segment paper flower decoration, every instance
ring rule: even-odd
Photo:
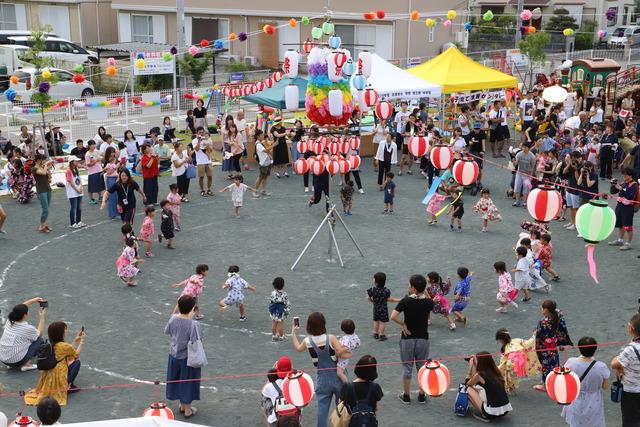
[[[386,15],[385,11],[383,10],[377,10],[376,13],[376,17],[379,19],[384,19]]]
[[[78,73],[83,73],[84,71],[84,66],[81,64],[76,64],[74,67],[74,71]]]
[[[208,40],[206,39],[202,39],[199,44],[200,44],[201,47],[204,48],[208,47],[210,44]]]
[[[269,24],[267,24],[263,26],[263,32],[268,35],[272,35],[274,34],[276,30],[275,27]]]
[[[605,17],[609,20],[611,21],[615,19],[617,15],[617,8],[608,8],[608,9],[605,14]]]
[[[16,98],[17,94],[17,92],[13,89],[9,88],[11,89],[7,89],[4,93],[5,98],[9,101],[11,102],[12,101]]]
[[[307,16],[303,16],[301,19],[301,23],[306,26],[307,24],[308,26],[310,22],[310,18]]]
[[[528,20],[532,19],[532,13],[530,10],[526,9],[524,9],[520,14],[520,18],[523,20]]]
[[[410,13],[410,19],[416,21],[414,20],[418,20],[420,17],[420,13],[416,10],[415,10]]]
[[[570,28],[567,28],[563,30],[563,35],[568,37],[574,35],[574,30]]]
[[[431,18],[427,18],[425,21],[425,25],[428,27],[434,27],[436,24],[435,20]]]
[[[330,21],[325,21],[322,25],[322,32],[326,35],[330,35],[334,33],[335,28],[334,24]]]
[[[363,18],[366,20],[373,20],[377,17],[376,16],[375,12],[367,12],[363,13]]]
[[[49,92],[50,88],[50,84],[47,82],[41,82],[38,87],[38,91],[42,94],[45,94]]]
[[[288,23],[291,28],[295,28],[298,24],[298,22],[295,18],[291,18]]]
[[[238,37],[236,33],[230,33],[228,37],[228,40],[232,41],[237,39]]]
[[[178,52],[178,51],[177,47],[173,46],[170,48],[170,52],[172,55],[176,55]],[[114,63],[113,65],[115,65]]]
[[[166,62],[170,62],[171,61],[173,56],[172,56],[170,52],[163,52],[163,56],[162,56],[164,61]]]
[[[489,10],[488,11],[484,13],[482,17],[484,21],[491,21],[494,17],[493,11]]]
[[[115,76],[117,71],[115,66],[111,65],[106,68],[106,74],[111,77]]]
[[[536,27],[532,26],[528,26],[527,28],[526,26],[527,32],[527,33],[532,34],[536,33],[537,30]]]
[[[42,78],[47,80],[51,78],[52,75],[49,69],[47,68],[45,68],[42,72],[41,74]]]
[[[322,29],[319,27],[313,27],[311,31],[311,34],[312,38],[317,40],[321,38],[322,36]]]
[[[74,74],[73,78],[72,79],[75,83],[79,84],[84,82],[85,80],[85,76],[81,74]],[[143,62],[144,64],[144,60],[142,60]],[[140,68],[142,68],[141,66]]]
[[[463,26],[464,30],[469,31],[473,28],[473,24],[470,22],[466,22]]]
[[[144,53],[140,52],[138,53],[137,54],[137,59],[144,59],[145,57],[144,58]]]
[[[603,30],[599,30],[597,33],[597,34],[599,38],[603,38],[607,37],[607,32]]]
[[[247,40],[247,33],[243,32],[240,32],[238,35],[238,40],[242,41],[243,42]]]
[[[137,59],[135,62],[135,66],[140,69],[144,68],[145,66],[145,60],[143,59]]]
[[[189,47],[188,52],[193,56],[194,56],[199,53],[199,48],[197,46],[193,45]]]
[[[223,40],[219,39],[217,39],[216,41],[215,39],[214,45],[213,45],[215,49],[222,49],[224,47],[224,43]]]
[[[17,76],[13,75],[10,78],[10,83],[13,84],[18,84],[19,82],[19,78]]]
[[[443,25],[448,28],[449,27],[452,25],[452,21],[448,19],[443,22]]]
[[[452,20],[456,18],[457,16],[457,12],[454,10],[449,10],[446,15],[449,20]]]

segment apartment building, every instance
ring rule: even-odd
[[[406,58],[432,56],[438,54],[445,43],[458,41],[464,43],[461,25],[455,25],[449,28],[440,25],[430,28],[425,27],[424,18],[412,22],[407,17],[413,9],[421,12],[436,11],[445,11],[453,8],[452,3],[444,0],[411,0],[389,1],[381,0],[336,2],[331,0],[315,2],[294,0],[272,0],[268,2],[256,0],[247,0],[240,3],[233,0],[184,0],[186,45],[197,43],[203,39],[210,40],[227,37],[229,33],[251,32],[258,31],[266,24],[283,25],[292,17],[299,19],[303,16],[314,18],[312,22],[317,25],[322,23],[327,9],[331,10],[336,32],[355,54],[362,50],[371,50],[388,59],[402,59],[401,63],[406,62]],[[132,41],[176,44],[178,39],[176,12],[176,0],[112,0],[111,7],[117,11],[118,42]],[[292,27],[285,25],[272,36],[262,35],[249,38],[246,42],[231,42],[229,56],[255,65],[276,66],[281,61],[286,50],[292,48],[298,49],[309,36],[313,25]],[[364,11],[381,9],[386,11],[385,20],[365,21],[362,16]],[[462,24],[466,19],[467,5],[466,1],[457,4],[459,16],[455,22]]]

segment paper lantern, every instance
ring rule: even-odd
[[[420,13],[416,10],[412,10],[410,14],[410,19],[414,21],[419,19],[420,17]]]
[[[19,78],[17,76],[13,75],[10,78],[10,83],[13,84],[18,84],[19,82]]]
[[[335,32],[335,28],[333,23],[330,21],[325,21],[322,25],[322,32],[326,35],[330,35],[334,33]]]
[[[314,162],[317,161],[317,157],[316,156],[312,156],[306,159],[307,160],[308,170],[311,171],[312,171]]]
[[[452,21],[448,19],[443,22],[443,26],[447,27],[447,28],[451,26],[452,25]]]
[[[269,88],[271,88],[273,86],[274,82],[272,78],[266,78],[264,82],[266,87]]]
[[[430,160],[432,164],[436,169],[440,170],[444,170],[449,168],[452,164],[454,160],[454,153],[451,147],[447,145],[435,145],[432,149],[430,153]]]
[[[314,45],[308,38],[303,44],[303,49],[306,54],[309,54]]]
[[[274,71],[276,72],[272,73],[272,79],[275,81],[273,82],[278,82],[282,80],[283,74],[283,73],[279,71]]]
[[[340,166],[338,161],[336,160],[331,160],[327,162],[325,167],[326,167],[327,172],[332,176],[338,173],[339,173]]]
[[[317,140],[322,144],[324,150],[327,146],[330,142],[330,137],[326,135],[323,135]]]
[[[354,74],[355,70],[355,65],[351,59],[350,59],[343,65],[342,70],[343,78],[348,79]]]
[[[353,99],[354,97],[354,103],[356,99],[361,112],[362,113],[368,113],[371,109],[372,106],[368,106],[365,99],[365,91],[353,91],[356,92],[352,94]]]
[[[538,222],[547,223],[557,216],[562,207],[563,201],[562,196],[559,191],[550,186],[544,185],[530,191],[527,198],[527,208],[531,216]]]
[[[418,373],[418,380],[423,391],[428,395],[434,397],[438,397],[444,394],[450,385],[450,374],[448,368],[436,360],[432,360],[425,363],[420,369]]]
[[[338,82],[342,77],[342,66],[346,63],[348,59],[345,53],[339,51],[330,54],[327,59],[328,75],[329,79],[333,82]]]
[[[377,10],[376,13],[376,17],[379,19],[384,19],[386,15],[385,11],[383,10]]]
[[[359,52],[358,59],[358,72],[362,73],[366,78],[369,78],[371,74],[372,64],[372,57],[371,53],[367,51]]]
[[[531,19],[532,17],[532,13],[530,10],[526,9],[525,9],[520,13],[520,17],[523,21],[527,21]]]
[[[302,175],[308,172],[309,168],[309,166],[307,162],[304,158],[301,158],[294,162],[294,166],[293,168],[295,173],[299,175]]]
[[[43,79],[50,79],[52,75],[50,70],[47,68],[46,68],[42,71],[41,75]]]
[[[256,85],[258,89],[258,93],[259,92],[264,90],[266,86],[264,82],[260,81],[261,82],[256,82]]]
[[[563,102],[567,99],[568,95],[567,90],[560,86],[549,86],[544,89],[542,95],[543,99],[549,102],[554,103],[559,103]]]
[[[366,105],[369,107],[375,106],[378,100],[378,94],[373,88],[369,87],[364,91],[363,95],[363,99]]]
[[[409,142],[408,147],[409,152],[414,156],[419,158],[424,156],[427,152],[429,147],[429,143],[425,137],[415,136],[410,138]]]
[[[325,152],[324,152],[318,156],[317,157],[318,160],[323,162],[326,168],[326,164],[330,161],[332,156],[331,156]]]
[[[471,185],[477,181],[479,174],[479,169],[478,165],[474,160],[468,159],[460,159],[454,163],[453,167],[452,174],[454,178],[459,184],[463,186],[467,186]]]
[[[542,14],[542,11],[540,7],[536,7],[531,11],[532,13],[532,19],[537,19],[541,18]]]
[[[337,36],[334,35],[334,36],[329,37],[328,41],[329,47],[333,49],[336,49],[340,48],[341,44],[341,37]]]
[[[578,232],[586,242],[587,260],[590,275],[595,282],[599,283],[597,276],[597,265],[595,261],[595,245],[601,241],[606,239],[613,231],[615,226],[616,218],[615,212],[609,207],[607,202],[600,198],[590,200],[588,203],[581,206],[577,211],[575,224]]]
[[[290,111],[297,110],[299,106],[299,89],[297,85],[291,84],[285,88],[285,108]]]
[[[328,146],[329,151],[331,155],[336,155],[340,154],[340,146],[339,144],[335,142],[331,142]]]
[[[350,149],[353,150],[359,150],[360,148],[361,143],[360,138],[356,136],[352,136],[349,140]]]
[[[456,18],[457,16],[457,12],[454,10],[448,10],[446,15],[447,17],[447,19],[452,20]]]
[[[431,18],[427,18],[425,21],[425,25],[428,27],[434,27],[436,25],[436,21],[435,20]]]
[[[547,393],[552,400],[561,405],[569,405],[576,399],[580,391],[581,386],[579,377],[567,367],[556,367],[552,372],[547,375],[545,383]]]
[[[263,32],[268,35],[272,35],[276,32],[276,28],[273,25],[267,24],[263,26]]]
[[[338,159],[339,167],[339,173],[344,174],[348,173],[351,169],[351,167],[348,160],[344,158],[340,158]]]
[[[298,153],[303,154],[307,152],[310,148],[309,144],[307,144],[307,142],[301,140],[296,143],[296,148],[298,152]]]
[[[189,47],[188,52],[193,56],[197,55],[199,51],[199,48],[197,46],[193,45]]]
[[[375,109],[375,113],[378,118],[381,119],[385,120],[391,117],[393,113],[393,107],[391,103],[384,101],[377,103]]]
[[[111,66],[115,66],[116,65],[116,61],[115,58],[111,57],[110,56],[107,60],[107,65]]]
[[[573,36],[574,34],[574,30],[571,28],[567,28],[563,30],[563,35],[568,37],[569,36]]]
[[[291,18],[289,21],[289,25],[292,29],[293,28],[297,27],[298,22],[295,18]]]
[[[287,377],[284,380],[282,386],[282,392],[284,397],[288,402],[297,407],[304,407],[311,401],[314,395],[314,384],[312,378],[307,374],[302,371],[298,371],[295,373],[289,373]]]
[[[285,54],[282,68],[285,76],[292,79],[298,77],[299,61],[299,55],[297,51],[292,50],[288,50]]]
[[[482,15],[483,20],[486,21],[491,21],[494,17],[493,11],[489,10]]]
[[[324,173],[325,169],[325,165],[324,161],[318,158],[316,158],[310,165],[310,172],[317,176],[318,176]]]
[[[143,413],[143,417],[157,417],[165,419],[169,419],[174,420],[174,415],[171,409],[167,407],[164,402],[153,402]]]
[[[85,81],[85,77],[81,74],[74,74],[72,78],[73,81],[78,84],[82,83]]]
[[[340,144],[339,142],[340,153],[345,155],[349,153],[351,149],[350,142],[345,140],[341,140]]]
[[[17,416],[15,419],[9,426],[31,427],[36,427],[40,426],[40,423],[28,416]]]
[[[311,31],[311,35],[314,40],[317,40],[321,38],[322,36],[322,29],[319,27],[313,27]]]
[[[349,163],[351,171],[352,170],[358,170],[360,166],[361,162],[361,159],[359,155],[350,155],[347,159]]]
[[[311,150],[318,155],[322,154],[322,151],[323,153],[325,147],[321,142],[317,141],[311,144]]]
[[[342,91],[336,89],[332,89],[334,90],[330,90],[328,94],[329,110],[330,115],[334,117],[341,117],[343,114],[343,96]]]
[[[251,94],[256,94],[259,90],[258,91],[258,86],[256,84],[252,84],[251,86],[250,84],[250,90]]]
[[[367,83],[366,78],[363,74],[359,73],[355,74],[352,78],[352,84],[355,89],[359,91],[365,89]]]

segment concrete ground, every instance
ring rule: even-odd
[[[200,198],[195,181],[191,183],[192,203],[182,207],[183,231],[177,234],[175,252],[155,246],[156,257],[146,261],[136,289],[126,289],[116,277],[114,263],[121,250],[120,221],[111,221],[96,207],[83,202],[83,221],[90,225],[81,231],[68,228],[68,204],[63,191],[54,193],[50,222],[55,231],[47,236],[36,232],[40,210],[37,200],[25,206],[5,197],[1,201],[8,214],[7,235],[0,236],[0,307],[4,316],[14,304],[38,295],[50,300],[48,320],[65,320],[73,333],[85,325],[88,336],[82,358],[83,367],[75,384],[83,386],[123,384],[122,388],[83,391],[71,396],[62,416],[65,422],[136,416],[165,389],[148,383],[165,378],[168,340],[162,331],[179,294],[169,286],[193,273],[196,263],[208,263],[211,269],[201,301],[204,312],[204,339],[209,362],[202,375],[213,380],[202,382],[202,400],[196,404],[199,410],[192,422],[215,426],[261,426],[260,391],[266,380],[265,376],[221,377],[266,372],[281,354],[291,355],[295,367],[313,372],[309,356],[293,353],[291,342],[272,343],[267,307],[273,277],[284,276],[292,305],[292,316],[300,316],[303,323],[310,311],[321,310],[327,318],[329,333],[340,335],[339,324],[343,318],[353,318],[363,344],[354,357],[372,353],[381,364],[378,377],[385,393],[379,416],[382,427],[398,421],[405,425],[470,425],[476,423],[471,417],[459,418],[452,413],[455,391],[467,372],[461,359],[446,362],[453,376],[450,391],[440,398],[430,399],[426,405],[403,406],[396,397],[401,387],[398,344],[399,327],[389,324],[387,342],[375,342],[371,336],[371,307],[365,297],[375,271],[386,271],[393,296],[403,296],[409,275],[434,271],[454,276],[458,266],[466,266],[475,273],[467,327],[450,333],[443,318],[434,316],[431,331],[431,357],[457,356],[478,351],[500,351],[492,336],[499,327],[508,327],[516,337],[529,337],[538,320],[540,303],[548,297],[555,299],[564,312],[574,343],[583,335],[593,335],[599,342],[626,341],[626,322],[638,308],[638,250],[622,252],[601,243],[596,250],[601,284],[594,284],[588,275],[583,240],[553,223],[554,261],[562,277],[549,296],[535,293],[533,301],[505,315],[494,312],[497,279],[491,265],[498,259],[513,264],[512,247],[520,231],[519,222],[530,217],[525,209],[513,207],[503,193],[511,175],[505,170],[488,166],[484,182],[504,216],[504,223],[491,224],[489,233],[480,233],[481,222],[471,209],[478,197],[464,196],[466,208],[464,233],[448,233],[444,215],[436,227],[427,227],[422,199],[426,191],[425,180],[419,175],[397,177],[396,215],[381,216],[383,198],[377,187],[370,160],[364,161],[362,174],[366,195],[355,195],[353,216],[344,218],[367,256],[361,259],[343,230],[337,227],[337,236],[346,266],[327,262],[328,235],[324,231],[293,273],[290,266],[324,216],[323,206],[309,208],[300,177],[270,179],[271,198],[254,200],[247,195],[241,219],[234,218],[229,194]],[[536,380],[524,380],[518,394],[511,399],[514,411],[498,423],[507,426],[562,426],[561,408],[546,396],[531,389]],[[242,276],[257,287],[257,293],[247,295],[248,321],[240,323],[235,308],[221,313],[215,304],[226,294],[220,288],[230,264],[239,264]],[[37,381],[38,372],[19,373],[0,370],[0,380],[8,393],[31,388]],[[19,397],[0,398],[0,410],[11,415],[22,407]],[[604,397],[608,425],[620,425],[619,408]],[[601,347],[596,357],[608,363],[621,346]],[[316,406],[314,401],[304,412],[304,425],[314,426]],[[228,184],[216,169],[215,188]],[[165,194],[172,178],[161,178],[161,194]],[[247,172],[246,183],[253,184],[257,172]],[[137,215],[136,230],[143,218]]]

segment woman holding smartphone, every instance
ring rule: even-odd
[[[40,297],[35,297],[13,307],[12,311],[9,313],[0,342],[0,360],[6,365],[11,368],[18,368],[22,371],[34,370],[38,366],[28,363],[35,356],[37,351],[44,342],[42,335],[44,334],[46,311],[46,301]],[[38,327],[34,327],[28,323],[29,315],[29,307],[36,303],[40,304]]]

